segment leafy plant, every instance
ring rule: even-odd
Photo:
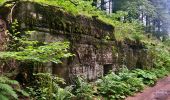
[[[158,69],[159,68],[152,70],[151,69],[151,73],[156,73],[154,74],[158,77],[156,78],[161,78],[169,74],[168,73],[168,72],[165,67],[160,68]]]
[[[71,100],[69,99],[73,97],[73,94],[71,92],[72,88],[70,87],[61,88],[59,85],[60,84],[65,84],[64,80],[60,78],[50,75],[52,74],[46,73],[39,73],[34,75],[35,77],[35,81],[31,84],[34,84],[30,86],[32,87],[27,87],[27,90],[29,94],[30,94],[33,99],[40,100]]]
[[[128,79],[127,78],[126,83],[130,85],[130,89],[131,93],[130,95],[133,95],[133,93],[138,92],[144,89],[144,84],[141,78],[133,77],[132,77]]]
[[[125,82],[121,81],[121,77],[120,77],[117,75],[113,73],[112,73],[110,74],[109,74],[101,79],[97,81],[98,90],[100,94],[106,98],[111,99],[124,99],[126,94],[129,94],[129,88],[130,90],[129,84],[128,86]]]
[[[143,90],[144,86],[144,84],[142,78],[138,78],[137,75],[126,68],[123,68],[122,71],[121,70],[119,74],[118,74],[120,78],[121,76],[121,81],[125,81],[126,84],[130,85],[130,92],[131,90],[130,94],[134,94],[132,93],[137,92]]]
[[[15,90],[12,86],[19,87],[19,85],[17,81],[11,80],[9,78],[2,76],[0,76],[0,99],[3,100],[16,99],[14,100],[18,99],[18,96]]]
[[[145,85],[151,85],[155,84],[156,80],[161,77],[167,74],[167,70],[166,72],[165,68],[157,69],[148,70],[136,69],[131,71],[126,68],[122,68],[124,69],[120,70],[118,74],[113,73],[113,72],[107,75],[101,79],[100,79],[95,83],[97,83],[98,93],[104,97],[109,100],[118,100],[123,99],[127,96],[129,95],[133,95],[135,92],[139,92],[139,91],[143,90]]]
[[[69,43],[67,42],[61,43],[63,42],[57,42],[55,43],[50,43],[43,46],[35,47],[31,47],[33,46],[28,47],[22,51],[14,52],[0,52],[0,58],[3,59],[15,59],[20,61],[24,61],[41,62],[48,62],[61,63],[60,59],[62,58],[66,58],[72,56],[72,54],[70,53],[68,53],[67,48],[69,47]]]
[[[137,76],[138,78],[142,78],[144,84],[149,85],[154,85],[157,79],[156,75],[154,74],[156,73],[151,73],[150,71],[140,70],[142,69],[137,69],[133,71]]]
[[[91,84],[87,83],[84,79],[80,77],[76,77],[76,78],[73,90],[73,94],[76,96],[77,100],[93,100],[94,95],[93,94],[93,88]]]
[[[67,58],[71,56],[73,56],[73,54],[69,53],[68,48],[69,50],[69,42],[61,42],[45,43],[41,43],[37,41],[30,40],[29,37],[32,33],[31,31],[27,31],[23,33],[22,33],[19,31],[18,30],[19,25],[17,20],[14,20],[14,21],[12,24],[10,31],[8,32],[10,37],[10,40],[8,45],[9,49],[8,51],[0,52],[0,59],[4,59],[5,60],[9,59],[13,59],[26,62],[32,62],[41,63],[48,62],[61,63],[61,59],[63,58]]]

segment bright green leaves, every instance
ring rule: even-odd
[[[73,94],[75,94],[75,96],[76,96],[78,100],[93,100],[94,96],[93,94],[94,92],[92,85],[86,82],[83,78],[79,77],[77,77],[75,81],[75,85],[73,89],[73,91],[74,89]]]
[[[112,73],[111,73],[107,75],[101,79],[100,79],[95,83],[97,83],[98,93],[109,100],[116,100],[123,99],[127,96],[129,95],[133,95],[135,92],[139,92],[139,91],[143,90],[144,86],[147,85],[153,85],[155,84],[157,79],[162,77],[168,74],[165,68],[157,68],[159,69],[145,70],[138,69],[134,70],[130,71],[131,70],[125,69],[121,70],[118,74]]]
[[[124,99],[127,95],[131,95],[135,92],[137,92],[143,89],[144,87],[144,83],[143,85],[142,79],[135,77],[134,78],[134,74],[129,72],[122,72],[117,75],[113,73],[107,75],[97,82],[98,86],[98,89],[100,94],[108,99],[112,99],[115,100],[120,99]]]
[[[79,13],[83,14],[88,14],[90,10],[91,12],[93,8],[91,5],[92,2],[88,1],[78,0],[36,0],[33,2],[36,2],[43,3],[51,5],[58,6],[65,9],[65,10],[74,14],[78,14]],[[87,13],[86,12],[87,10]]]
[[[138,69],[137,69],[132,72],[136,74],[135,75],[139,78],[141,78],[144,84],[149,85],[154,85],[157,79],[157,78],[156,74],[149,71]]]
[[[68,86],[64,88],[62,88],[58,85],[60,84],[65,85],[65,83],[63,79],[59,78],[48,73],[37,73],[39,74],[34,74],[35,78],[35,82],[34,80],[31,84],[33,85],[31,87],[27,87],[27,89],[26,89],[31,96],[32,99],[39,100],[69,100],[74,96],[71,92],[72,88]]]
[[[74,56],[68,51],[69,47],[69,42],[55,42],[51,43],[41,42],[33,40],[31,40],[30,35],[35,33],[33,31],[29,31],[21,32],[18,30],[19,25],[17,20],[13,20],[15,21],[12,23],[11,29],[9,34],[10,38],[8,46],[8,51],[6,51],[0,52],[0,59],[14,59],[19,61],[28,62],[34,62],[43,63],[48,62],[61,63],[61,59],[63,58],[67,58],[71,56]]]
[[[11,80],[6,77],[2,76],[0,76],[0,99],[3,100],[8,100],[12,99],[13,100],[17,100],[18,98],[16,91],[19,90],[21,90],[16,88],[19,88],[19,83],[17,81]],[[12,86],[12,85],[15,86],[15,90]]]
[[[22,51],[14,52],[0,52],[0,58],[3,59],[15,59],[20,61],[24,61],[41,62],[48,62],[61,63],[61,58],[66,58],[74,55],[70,54],[72,53],[68,53],[69,43],[67,42],[58,42],[54,43],[50,43],[43,46],[35,47],[31,47],[33,46],[28,47]]]

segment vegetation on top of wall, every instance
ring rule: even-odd
[[[94,6],[92,6],[92,0],[87,1],[85,0],[51,0],[35,0],[32,2],[37,2],[42,4],[46,4],[60,7],[62,9],[65,11],[69,12],[75,15],[82,15],[90,17],[95,16],[97,16],[97,18],[106,23],[113,25],[115,27],[115,31],[114,33],[117,40],[124,40],[124,38],[129,38],[133,40],[139,39],[140,40],[146,40],[147,38],[143,35],[144,31],[142,31],[142,24],[139,24],[139,22],[134,20],[130,22],[127,21],[125,22],[121,20],[122,18],[127,16],[127,13],[122,11],[118,11],[117,13],[109,14],[108,14],[105,12],[98,9]],[[28,0],[31,1],[33,0]]]
[[[97,16],[97,18],[106,23],[110,24],[115,27],[115,32],[113,32],[113,33],[118,41],[120,40],[121,41],[125,39],[126,38],[128,38],[134,41],[147,41],[147,37],[144,34],[143,25],[138,21],[134,19],[135,20],[128,21],[122,20],[127,17],[128,17],[128,13],[124,11],[117,11],[116,13],[108,14],[105,12],[101,10],[97,9],[97,7],[93,6],[92,5],[93,0],[23,0],[26,1],[35,2],[39,3],[43,5],[50,5],[59,7],[63,11],[69,12],[74,15],[83,15],[89,17]]]

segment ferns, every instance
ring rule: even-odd
[[[77,99],[78,100],[93,100],[94,94],[93,96],[94,91],[93,90],[93,86],[85,81],[84,79],[80,77],[76,77],[75,79],[75,83],[73,84],[75,84],[74,88],[72,92],[73,92],[73,95],[74,93]]]
[[[3,96],[5,95],[0,94],[0,100],[8,100],[7,96]]]
[[[0,52],[0,58],[3,59],[14,59],[22,61],[26,61],[39,62],[48,62],[50,61],[56,63],[61,63],[60,59],[63,58],[67,58],[74,55],[70,54],[72,53],[68,53],[69,43],[67,42],[56,42],[54,43],[50,43],[46,45],[37,47],[38,48],[34,47],[31,47],[31,46],[27,48],[22,51],[16,52]]]
[[[11,86],[11,85],[15,85],[18,86],[19,85],[17,81],[11,80],[5,77],[1,76],[0,79],[0,100],[6,100],[13,99],[17,99],[18,97],[15,91]]]
[[[62,88],[58,85],[60,84],[65,85],[65,83],[63,79],[57,77],[52,75],[49,73],[37,73],[39,74],[34,74],[35,78],[35,82],[34,80],[31,86],[26,88],[26,90],[30,95],[32,99],[39,100],[70,100],[74,95],[71,93],[72,87],[67,86],[69,87]]]
[[[18,82],[14,80],[10,80],[9,78],[2,76],[0,78],[0,83],[15,84],[18,84]]]
[[[100,79],[96,82],[97,84],[98,93],[104,97],[105,98],[111,100],[116,100],[123,99],[127,96],[129,95],[133,95],[136,92],[138,92],[144,89],[144,86],[147,85],[149,86],[154,85],[157,79],[166,75],[167,75],[167,72],[165,68],[157,69],[156,68],[151,70],[140,70],[142,69],[129,70],[125,68],[124,68],[117,74],[113,73],[113,72],[107,75],[101,79]]]

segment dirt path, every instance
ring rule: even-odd
[[[169,76],[167,77],[166,77],[158,81],[156,85],[153,87],[149,87],[145,89],[142,93],[138,93],[132,97],[129,97],[125,99],[128,100],[170,100],[170,76]]]

